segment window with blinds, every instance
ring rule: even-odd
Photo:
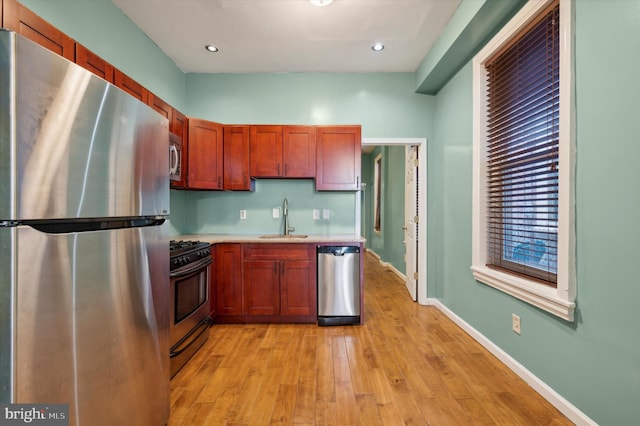
[[[510,43],[485,62],[487,81],[486,203],[487,220],[486,224],[487,266],[534,278],[555,287],[557,278],[558,218],[559,122],[559,71],[560,67],[559,18],[559,2],[555,1],[535,19]]]

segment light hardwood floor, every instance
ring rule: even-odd
[[[168,425],[253,425],[280,424],[305,425],[517,425],[571,425],[570,421],[468,335],[434,307],[421,306],[411,301],[402,281],[368,254],[365,258],[365,325],[324,327],[296,324],[274,325],[213,325],[209,340],[171,382],[171,415]]]

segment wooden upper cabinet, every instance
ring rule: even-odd
[[[148,105],[168,119],[170,126],[172,122],[173,109],[170,105],[157,96],[150,92],[148,92]]]
[[[317,126],[316,131],[316,137],[317,149],[316,190],[327,190],[348,191],[360,189],[361,167],[361,126]]]
[[[250,162],[251,176],[263,178],[276,177],[282,176],[283,169],[282,158],[282,136],[282,126],[276,126],[258,125],[250,127]]]
[[[114,71],[114,84],[118,87],[131,95],[146,104],[148,104],[149,93],[147,89],[139,83],[116,68]]]
[[[71,61],[75,61],[75,44],[74,40],[34,13],[15,0],[2,0],[3,11],[2,22],[4,28],[14,31],[65,58]]]
[[[111,83],[114,83],[114,67],[109,63],[77,42],[76,44],[76,63],[103,79]]]
[[[188,118],[188,136],[186,145],[183,140],[183,146],[186,146],[188,162],[187,184],[187,188],[192,189],[206,189],[219,190],[223,189],[223,125],[217,123],[199,119]]]
[[[253,183],[249,173],[249,163],[250,143],[249,145],[250,130],[250,126],[224,126],[224,147],[223,151],[224,155],[224,190],[253,190]]]
[[[186,182],[188,170],[187,158],[188,158],[187,131],[186,116],[179,111],[171,107],[171,114],[170,112],[171,119],[169,125],[169,131],[179,137],[182,142],[181,147],[181,153],[179,157],[180,161],[180,168],[181,172],[179,180],[171,180],[171,188],[176,189],[184,189],[186,186]]]
[[[312,126],[283,126],[283,163],[284,165],[283,176],[291,178],[311,178],[315,177],[316,171],[316,129]]]
[[[180,136],[185,140],[187,136],[186,134],[187,128],[185,115],[179,111],[174,108],[171,115],[170,128],[170,132],[174,133]]]
[[[316,151],[315,128],[311,126],[275,126],[260,125],[251,127],[251,134],[250,147],[251,157],[250,162],[251,176],[262,178],[284,177],[289,178],[311,178],[315,177],[316,161]]]

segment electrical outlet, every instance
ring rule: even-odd
[[[323,219],[328,220],[330,219],[330,209],[323,209]]]
[[[280,209],[278,208],[273,208],[272,211],[272,218],[276,219],[280,217]]]
[[[313,219],[315,220],[319,220],[320,218],[320,210],[318,209],[314,209],[313,212]]]
[[[247,218],[247,211],[245,210],[240,210],[240,219],[244,220],[245,219]]]
[[[515,333],[520,334],[521,334],[521,320],[519,316],[515,314],[512,314],[512,328]]]

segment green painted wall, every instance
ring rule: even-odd
[[[636,268],[640,228],[636,226],[640,195],[636,188],[640,175],[637,160],[640,156],[640,121],[638,115],[640,53],[640,0],[599,1],[580,1],[576,2],[576,20],[577,174],[576,178],[577,310],[575,323],[568,323],[475,281],[469,269],[471,263],[472,71],[469,63],[436,95],[436,134],[429,146],[428,266],[431,297],[437,297],[450,309],[490,339],[596,422],[605,425],[628,425],[637,423],[640,412],[640,343],[637,323],[632,316],[640,296]],[[512,333],[510,321],[512,312],[521,316],[522,336]]]
[[[360,74],[283,73],[279,74],[188,74],[187,82],[188,115],[229,124],[361,124],[363,137],[375,138],[394,137],[429,137],[432,133],[432,120],[423,118],[433,112],[433,97],[413,93],[414,78],[412,73],[368,73]],[[188,192],[185,197],[187,218],[178,218],[178,229],[183,232],[192,232],[197,229],[221,232],[253,233],[276,232],[281,222],[271,219],[271,209],[281,204],[286,193],[289,200],[310,200],[307,207],[295,207],[290,203],[292,215],[297,215],[304,228],[298,227],[292,219],[292,224],[304,233],[355,232],[355,197],[360,196],[356,193],[315,192],[302,181],[280,181],[257,180],[256,193],[220,192]],[[311,210],[318,207],[341,212],[329,221],[313,221]],[[251,220],[242,221],[238,220],[240,208],[258,212]],[[203,215],[216,210],[215,216],[209,216],[205,225],[199,218],[194,225],[191,215],[193,211]],[[397,252],[404,247],[389,249],[390,258],[383,259],[397,264]],[[397,242],[397,238],[392,238],[390,244]]]
[[[414,94],[414,77],[412,73],[279,73],[275,74],[189,74],[187,81],[188,115],[229,124],[307,124],[314,125],[337,124],[361,124],[363,138],[406,137],[426,137],[432,134],[431,121],[423,118],[433,112],[433,97]]]
[[[18,0],[22,4],[95,53],[140,83],[180,111],[184,112],[186,105],[185,93],[186,75],[136,26],[109,0]]]
[[[471,68],[468,63],[434,96],[416,95],[414,74],[348,74],[184,75],[107,0],[23,0],[27,6],[188,114],[227,123],[289,123],[294,124],[361,123],[364,137],[428,137],[428,265],[429,297],[435,297],[598,423],[605,425],[635,424],[640,416],[640,345],[637,322],[632,319],[640,293],[635,268],[640,230],[636,225],[640,194],[633,186],[640,180],[640,170],[635,162],[640,156],[638,108],[640,53],[640,0],[576,0],[577,177],[576,210],[578,303],[576,323],[567,323],[473,280],[471,273]],[[292,224],[303,232],[311,215],[304,207],[293,217],[298,197],[319,197],[318,207],[337,205],[349,210],[352,199],[334,201],[332,194],[315,194],[305,183],[259,182],[256,194],[189,192],[171,191],[172,224],[175,232],[213,230],[223,220],[236,227],[272,226],[267,233],[279,225],[264,212],[280,204],[285,193],[292,203]],[[511,312],[522,317],[522,336],[515,335],[510,328]],[[250,212],[246,223],[239,224],[238,211],[241,206]],[[253,223],[254,213],[263,223]],[[246,207],[242,198],[253,200]]]
[[[314,180],[272,180],[264,179],[255,181],[255,192],[221,192],[199,191],[182,191],[186,200],[184,216],[181,231],[185,233],[226,233],[249,234],[274,234],[283,232],[284,222],[282,215],[283,201],[286,197],[288,201],[290,226],[296,227],[295,234],[356,234],[354,217],[355,201],[358,194],[354,192],[316,192]],[[321,220],[313,220],[313,209],[320,209]],[[272,219],[272,211],[275,207],[280,209],[280,218]],[[330,219],[322,219],[322,211],[327,208],[330,213]],[[247,219],[240,220],[240,209],[247,211]]]
[[[404,232],[402,228],[404,224],[405,193],[404,178],[405,159],[404,146],[378,146],[371,153],[363,156],[363,180],[366,184],[363,209],[363,216],[365,214],[367,246],[377,253],[384,261],[389,263],[400,272],[405,273],[406,267],[404,260],[405,249],[404,242]],[[374,181],[375,159],[380,154],[382,155],[381,210],[381,233],[376,233],[373,229],[374,194]]]

